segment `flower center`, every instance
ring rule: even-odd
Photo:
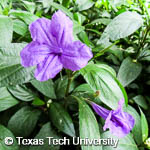
[[[57,55],[61,55],[63,53],[63,49],[59,47],[54,47],[54,46],[50,49],[52,49],[52,53],[56,54]]]
[[[62,54],[63,51],[62,48],[58,48],[56,53],[58,54]]]

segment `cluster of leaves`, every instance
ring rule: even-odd
[[[103,132],[102,128],[104,121],[95,115],[91,108],[85,103],[84,99],[88,99],[111,109],[116,109],[120,99],[124,97],[126,104],[124,110],[132,115],[136,121],[132,133],[121,139],[116,149],[120,150],[143,150],[150,145],[146,141],[148,138],[148,124],[150,121],[149,117],[150,95],[148,87],[150,86],[150,64],[150,52],[149,48],[150,38],[150,10],[148,1],[144,0],[73,0],[40,0],[36,1],[32,0],[0,0],[0,150],[36,150],[40,149],[45,150],[62,150],[71,148],[77,150],[82,148],[82,150],[109,150],[114,149],[110,146],[77,146],[73,145],[67,146],[57,146],[45,144],[41,146],[18,146],[16,139],[11,147],[4,144],[4,137],[14,137],[19,136],[31,139],[40,139],[48,137],[53,137],[57,139],[64,137],[70,138],[75,136],[77,137],[93,139],[98,138],[116,138],[109,131]],[[74,36],[76,40],[80,40],[92,49],[94,56],[87,66],[74,74],[68,70],[63,70],[55,79],[42,82],[35,80],[33,75],[34,67],[26,68],[22,67],[20,63],[20,52],[25,45],[31,41],[28,25],[40,17],[45,17],[50,19],[52,15],[57,9],[61,10],[72,19],[74,26]]]

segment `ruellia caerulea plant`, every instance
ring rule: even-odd
[[[40,0],[36,1],[32,0],[1,0],[0,7],[0,111],[0,150],[66,150],[70,149],[77,150],[141,150],[150,149],[149,126],[149,111],[150,97],[149,90],[150,80],[149,76],[150,70],[150,52],[149,47],[150,37],[149,33],[150,9],[148,1],[138,1],[134,0],[126,1],[109,1],[77,0],[73,1],[67,0],[58,1]]]

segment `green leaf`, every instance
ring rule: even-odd
[[[65,97],[65,94],[68,82],[68,77],[66,76],[61,77],[63,78],[58,78],[55,82],[55,89],[56,95],[58,99],[61,99]],[[69,92],[70,92],[75,88],[76,84],[76,83],[77,82],[73,81],[70,86]]]
[[[108,139],[113,138],[111,139],[119,141],[115,143],[119,143],[116,145],[117,146],[108,144],[105,146],[103,146],[103,150],[129,150],[127,149],[134,150],[138,150],[138,148],[135,142],[130,134],[126,136],[123,138],[118,139],[118,137],[114,136],[108,131],[106,133],[105,131],[102,135],[102,139]]]
[[[8,45],[4,47],[0,47],[0,87],[5,86],[15,85],[25,83],[32,79],[33,78],[33,74],[32,72],[34,68],[35,67],[25,68],[20,65],[20,51],[24,48],[26,44],[18,43],[14,43],[12,44],[8,44]]]
[[[76,97],[77,101],[78,99],[79,105],[79,118],[80,134],[80,138],[83,139],[87,138],[90,139],[100,139],[100,134],[98,124],[94,115],[91,109],[90,108],[85,102],[81,97],[81,99]],[[91,145],[93,146],[81,146],[82,148],[82,150],[102,150],[102,147],[101,146],[97,146]]]
[[[68,112],[58,103],[53,102],[53,103],[50,104],[49,113],[50,118],[53,124],[54,125],[61,131],[73,137],[75,136],[75,132],[73,123],[71,118]]]
[[[93,46],[93,44],[88,38],[88,36],[85,31],[81,31],[83,32],[80,32],[79,37],[81,40],[82,41],[88,46],[91,47],[89,46]]]
[[[37,99],[36,97],[32,103],[32,105],[37,106],[41,106],[45,105],[45,102],[40,99],[37,97]]]
[[[73,19],[73,15],[68,9],[61,5],[54,2],[51,2],[50,5],[57,9],[62,11],[72,19]]]
[[[111,73],[114,77],[116,77],[116,73],[114,69],[111,67],[105,64],[98,62],[97,62],[96,66],[97,64],[97,66],[106,70]]]
[[[76,4],[78,4],[78,7],[79,11],[87,10],[87,9],[91,8],[94,4],[93,0],[76,0]]]
[[[43,94],[48,97],[54,99],[56,99],[55,90],[54,89],[54,85],[52,80],[44,81],[46,82],[41,82],[37,80],[32,80],[31,82],[34,87]]]
[[[77,87],[74,91],[75,92],[85,92],[83,91],[89,92],[93,92],[93,91],[89,85],[85,83],[86,84],[82,84]]]
[[[12,43],[14,44],[9,44],[5,46],[0,46],[0,68],[5,68],[5,66],[10,66],[20,64],[20,51],[27,45],[23,43]]]
[[[124,87],[131,83],[133,81],[138,77],[141,72],[142,68],[142,65],[141,64],[137,62],[133,62],[133,61],[130,57],[126,57],[128,58],[124,59],[121,65],[118,73],[118,77],[117,77],[118,79]]]
[[[67,8],[69,7],[70,1],[71,0],[63,0],[62,3],[63,6]]]
[[[8,18],[10,17],[0,15],[0,46],[2,46],[3,44],[3,46],[8,44],[11,43],[12,39],[13,29],[13,24],[11,18]]]
[[[140,60],[146,61],[150,61],[150,50],[142,50],[140,53],[140,57],[139,55]]]
[[[17,10],[12,10],[8,13],[11,15],[14,17],[15,17],[22,20],[27,24],[30,24],[39,18],[39,17],[27,11]]]
[[[135,124],[133,129],[132,130],[133,136],[136,142],[140,145],[142,142],[142,137],[141,126],[141,122],[140,117],[136,110],[132,107],[129,105],[128,106],[126,110],[126,112],[127,112],[132,115],[135,120]]]
[[[9,108],[14,106],[19,103],[18,102],[8,91],[7,88],[3,87],[1,88],[0,89],[0,94],[1,92],[0,97],[0,111],[3,111],[9,109]]]
[[[105,66],[101,65],[91,64],[89,65],[88,65],[84,68],[80,70],[81,74],[82,74],[86,81],[90,86],[93,90],[94,94],[96,91],[100,91],[100,94],[98,98],[104,103],[108,106],[113,109],[116,109],[118,105],[118,101],[122,98],[124,98],[126,103],[126,105],[128,101],[126,93],[124,89],[114,76],[113,77],[112,70],[108,66],[106,70],[106,64]]]
[[[142,95],[138,95],[132,98],[134,101],[136,103],[140,106],[145,109],[148,109],[148,105],[145,99]]]
[[[47,149],[54,150],[58,150],[60,149],[60,145],[57,145],[55,146],[52,144],[49,145],[49,141],[48,143],[49,139],[46,137],[53,137],[55,139],[60,139],[60,136],[58,136],[51,126],[50,122],[49,122],[45,124],[44,124],[37,135],[36,135],[34,139],[44,139],[44,145],[34,146],[30,146],[29,150],[42,150],[40,149],[45,150],[49,150]]]
[[[40,0],[40,2],[42,2],[44,8],[49,8],[50,7],[52,2],[54,1],[52,0]]]
[[[22,1],[24,4],[25,8],[33,14],[36,8],[36,4],[33,2],[26,1]]]
[[[83,31],[84,31],[85,27],[80,25],[78,22],[74,21],[73,22],[73,34],[75,35]]]
[[[8,123],[8,127],[15,135],[16,136],[28,137],[31,134],[35,127],[41,113],[39,110],[31,108],[31,107],[26,106],[22,108],[15,113],[11,118]]]
[[[32,101],[35,97],[34,93],[28,88],[24,85],[15,85],[17,86],[12,86],[8,87],[8,89],[12,95],[20,100],[25,101]]]
[[[101,24],[108,25],[111,21],[111,19],[109,18],[99,18],[94,20],[90,23],[86,25],[96,25]]]
[[[149,131],[148,127],[148,123],[144,113],[143,113],[141,109],[140,108],[141,116],[141,123],[142,131],[142,135],[143,143],[148,137],[148,131]]]
[[[117,40],[121,38],[124,38],[130,35],[140,28],[141,27],[143,23],[143,19],[142,19],[141,15],[137,14],[139,13],[133,12],[128,11],[126,12],[125,12],[121,14],[116,17],[109,23],[104,32],[101,38],[105,35],[104,34],[108,35],[109,38],[113,41]]]
[[[16,140],[14,136],[7,128],[2,125],[0,125],[0,150],[13,150],[11,149],[15,150],[19,150],[19,148]],[[7,146],[5,143],[5,138],[7,137],[11,137],[13,140],[13,144],[11,146]]]
[[[13,28],[14,32],[15,32],[20,35],[24,36],[28,30],[28,28],[26,24],[22,21],[18,19],[14,19],[16,20],[13,20]]]

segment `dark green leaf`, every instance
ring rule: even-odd
[[[67,89],[68,80],[67,76],[63,76],[63,77],[56,80],[55,83],[55,87],[56,95],[58,99],[61,99],[65,97],[66,87]],[[76,83],[74,80],[71,84],[69,92],[70,92],[75,88],[76,84]]]
[[[73,123],[71,118],[67,111],[58,103],[54,103],[54,102],[50,104],[49,113],[50,118],[55,126],[61,131],[67,134],[68,135],[75,137],[73,136],[75,136],[75,132]]]
[[[24,85],[15,85],[17,86],[12,86],[8,87],[8,89],[12,95],[20,100],[25,101],[32,101],[35,97],[34,93]]]
[[[7,128],[2,125],[0,125],[0,150],[13,150],[11,149],[15,150],[19,150],[18,144],[14,136]],[[11,137],[13,140],[13,145],[9,146],[8,147],[5,143],[5,138],[7,137]]]
[[[22,108],[15,113],[11,118],[8,123],[8,127],[15,135],[16,136],[28,137],[34,129],[41,113],[40,111],[36,109],[32,109],[31,107],[26,106]]]
[[[121,83],[124,87],[131,83],[133,81],[138,77],[141,72],[142,68],[142,65],[141,64],[137,62],[133,62],[133,61],[130,57],[126,57],[128,58],[124,59],[120,67],[118,74],[118,78]]]
[[[90,139],[100,139],[100,134],[98,124],[94,115],[92,111],[89,106],[85,103],[84,99],[77,98],[79,103],[79,118],[80,134],[80,138],[83,139],[87,138]],[[93,146],[81,146],[82,148],[82,150],[102,150],[102,147],[101,146],[97,146],[91,145]]]
[[[46,82],[41,82],[37,80],[32,80],[31,82],[34,87],[43,94],[48,97],[54,99],[56,99],[56,97],[54,89],[54,85],[52,80],[44,81]]]
[[[7,88],[3,87],[1,88],[0,89],[0,94],[1,92],[0,97],[0,111],[3,111],[10,108],[11,107],[16,106],[14,105],[18,104],[18,101],[8,92]]]
[[[51,126],[52,125],[48,122],[49,123],[44,124],[37,135],[36,134],[35,139],[44,139],[44,145],[34,146],[30,146],[29,150],[42,150],[40,149],[45,150],[49,150],[47,149],[54,150],[60,150],[60,146],[59,145],[55,146],[51,144],[50,146],[49,143],[49,139],[46,137],[53,137],[54,139],[58,139],[61,137],[59,136],[58,136]]]

